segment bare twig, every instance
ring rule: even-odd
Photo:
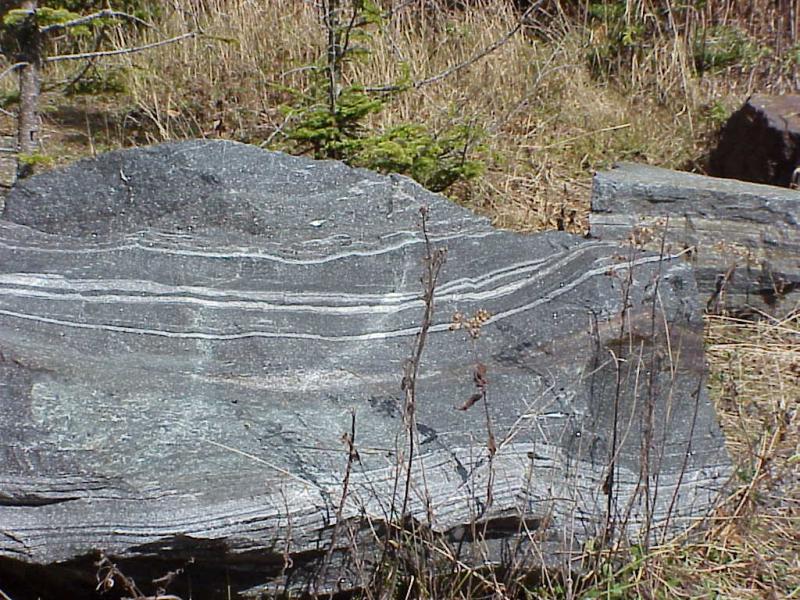
[[[66,61],[67,60],[79,60],[104,57],[124,55],[136,53],[174,43],[197,36],[198,32],[189,32],[167,39],[140,46],[109,51],[93,52],[51,56],[44,59],[46,63]]]
[[[281,487],[280,492],[283,502],[285,512],[287,516],[287,528],[284,547],[282,553],[283,563],[279,579],[284,580],[287,572],[293,565],[293,560],[290,555],[291,549],[291,541],[293,533],[292,528],[292,520],[287,498],[283,489]]]
[[[107,9],[61,23],[56,23],[40,28],[40,33],[47,33],[72,27],[83,25],[102,18],[115,18],[124,19],[148,27],[153,27],[153,25],[133,15],[123,12]]]
[[[68,79],[53,85],[52,87],[48,86],[47,89],[52,89],[58,86],[63,86],[65,90],[69,90],[71,88],[86,75],[86,73],[96,65],[96,59],[88,59],[80,68],[77,73]],[[94,44],[94,52],[100,51],[104,36],[100,31],[95,37]]]
[[[405,414],[409,440],[409,454],[407,460],[407,467],[404,496],[402,505],[401,518],[405,517],[410,491],[415,445],[416,419],[416,404],[417,400],[416,387],[421,361],[434,313],[434,296],[439,275],[446,258],[446,249],[434,249],[427,230],[428,207],[424,206],[420,210],[422,221],[422,230],[425,246],[423,286],[424,286],[423,300],[425,306],[422,320],[410,358],[406,361],[402,385],[405,395]]]
[[[692,396],[694,400],[692,416],[690,421],[689,434],[687,438],[687,443],[679,473],[678,481],[676,482],[666,515],[666,519],[663,527],[661,541],[662,544],[666,543],[669,523],[674,511],[688,466],[689,459],[692,454],[692,439],[694,438],[698,415],[700,410],[700,403],[704,378],[700,376],[697,388]],[[757,477],[754,476],[751,485],[755,483]]]
[[[380,17],[384,19],[389,19],[402,10],[409,6],[418,2],[418,0],[405,0],[404,2],[400,2],[397,6],[390,6]]]
[[[356,5],[353,5],[351,17],[340,38],[339,59],[342,60],[349,52],[352,32],[358,27],[357,20],[359,11]]]
[[[387,20],[392,18],[396,14],[408,7],[419,2],[419,0],[406,0],[395,6],[391,6],[379,16],[381,20]],[[368,19],[362,18],[355,18],[355,14],[351,26],[353,28],[361,28],[370,24],[371,23]]]
[[[487,388],[486,390],[487,382],[483,377],[477,384],[483,395],[483,403],[485,415],[487,432],[487,446],[489,465],[486,492],[486,501],[483,513],[487,514],[493,503],[493,493],[494,473],[493,464],[494,458],[497,452],[497,445],[493,429],[488,403]],[[484,537],[486,533],[486,527],[488,527],[489,520],[487,518],[484,529]],[[484,366],[480,363],[479,367]]]
[[[320,578],[325,579],[335,547],[342,521],[343,512],[349,490],[349,484],[352,471],[353,463],[361,460],[355,446],[356,424],[356,414],[354,409],[351,409],[351,425],[350,432],[343,435],[341,440],[347,445],[348,451],[348,457],[342,487],[342,495],[336,513],[336,520],[332,534],[330,544],[324,561],[319,573],[318,582]]]
[[[621,124],[602,128],[595,130],[584,132],[578,135],[563,139],[553,143],[541,146],[531,145],[520,145],[521,148],[529,149],[539,151],[567,145],[575,141],[601,133],[611,132],[632,127],[631,126],[631,122]]]
[[[655,428],[657,375],[661,368],[661,360],[660,353],[651,348],[643,431],[641,443],[640,478],[644,486],[645,500],[645,529],[642,542],[645,548],[649,550],[651,534],[660,486],[661,469],[667,441],[666,434],[668,427],[664,425],[659,449],[655,447]],[[650,337],[655,341],[657,333],[659,290],[663,275],[663,268],[666,249],[666,239],[669,226],[669,219],[667,219],[662,230],[659,256],[663,260],[659,261],[652,294],[650,317]],[[665,344],[669,347],[669,325],[665,318],[665,329],[664,334]],[[670,366],[671,384],[675,379],[674,367]],[[664,531],[665,536],[670,516],[668,511]],[[667,416],[671,411],[671,406],[664,407]],[[682,472],[675,493],[679,489],[683,476]],[[690,446],[694,428],[693,423],[689,440]],[[657,453],[654,466],[652,453]],[[670,392],[664,402],[669,403]],[[651,476],[655,477],[651,486]],[[636,498],[631,498],[632,505]]]
[[[419,80],[413,82],[407,85],[391,84],[386,84],[378,86],[369,86],[364,88],[364,92],[379,93],[384,93],[401,91],[410,88],[417,89],[426,85],[440,81],[470,66],[484,58],[506,44],[523,26],[527,17],[535,10],[539,8],[543,0],[539,0],[527,8],[524,13],[520,16],[515,26],[508,31],[502,36],[463,62],[446,69],[435,75]]]
[[[303,485],[310,486],[320,489],[319,486],[308,480],[302,478],[257,456],[233,447],[208,439],[202,438],[198,438],[202,441],[217,447],[234,453],[254,461],[260,464],[263,464],[278,472],[303,484]]]
[[[100,559],[96,564],[98,570],[96,575],[98,582],[96,590],[104,593],[109,591],[115,587],[117,581],[119,581],[126,591],[136,600],[144,600],[147,598],[138,587],[133,579],[127,576],[106,556],[102,555]]]
[[[327,33],[327,44],[328,108],[332,115],[336,115],[336,110],[338,95],[338,85],[341,74],[341,58],[339,14],[339,0],[326,0],[323,4],[323,20]]]
[[[2,79],[11,73],[15,71],[20,68],[27,66],[30,63],[26,62],[17,62],[4,70],[0,75],[0,79]]]
[[[622,366],[624,362],[624,357],[618,357],[611,348],[607,349],[611,354],[615,364],[615,384],[613,414],[613,424],[611,444],[606,476],[603,483],[602,490],[607,497],[606,502],[606,522],[602,532],[601,549],[607,545],[613,546],[616,522],[615,514],[616,472],[618,453],[620,449],[620,406],[622,398]],[[629,259],[627,270],[627,277],[623,284],[622,304],[620,318],[620,329],[618,335],[618,340],[624,340],[626,333],[626,320],[628,316],[631,289],[633,285],[633,270],[635,263],[633,254],[634,250],[631,247],[631,255]]]
[[[382,573],[388,555],[401,546],[399,538],[404,532],[411,487],[413,464],[416,448],[416,408],[417,402],[416,385],[423,353],[426,344],[428,333],[432,325],[434,310],[434,295],[440,271],[446,259],[446,248],[434,249],[427,230],[428,207],[422,206],[420,211],[425,249],[425,254],[423,258],[424,272],[422,277],[424,310],[419,330],[415,338],[410,357],[405,360],[401,388],[405,394],[404,421],[408,444],[408,456],[405,462],[406,466],[402,507],[398,516],[396,508],[397,492],[401,484],[400,477],[403,460],[399,451],[395,474],[385,538],[382,545],[381,555],[373,576],[373,587],[376,597],[385,597],[383,587],[386,583],[378,575]],[[419,560],[419,552],[417,531],[413,531],[414,559]],[[430,498],[426,498],[428,517],[432,521],[432,512]],[[409,585],[408,590],[413,589],[413,585]],[[422,474],[424,482],[424,468]]]

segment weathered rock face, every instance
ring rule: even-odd
[[[598,173],[594,178],[590,219],[591,235],[596,238],[623,242],[632,239],[644,247],[658,252],[663,240],[667,253],[685,252],[694,269],[702,305],[711,311],[747,312],[754,309],[772,314],[784,314],[797,307],[800,294],[800,192],[775,187],[709,177],[624,162],[609,171]]]
[[[737,179],[757,183],[789,187],[794,170],[800,165],[800,95],[771,96],[758,94],[749,98],[742,108],[732,115],[723,128],[719,143],[711,155],[709,164],[710,174],[714,176]]]
[[[584,541],[602,534],[657,537],[680,528],[710,508],[729,473],[729,463],[703,384],[702,324],[690,267],[683,262],[558,233],[526,236],[495,230],[484,220],[405,179],[267,152],[234,143],[200,141],[113,153],[26,181],[9,196],[0,229],[0,552],[5,591],[20,600],[48,583],[93,589],[91,559],[102,550],[142,584],[176,566],[186,567],[174,585],[191,585],[194,599],[229,585],[234,592],[279,586],[364,586],[377,557],[375,534],[401,505],[409,455],[400,380],[423,315],[420,279],[425,248],[418,209],[429,206],[431,241],[448,252],[436,291],[436,308],[418,379],[417,423],[408,513],[468,562],[512,560],[519,564],[565,564]],[[476,390],[472,375],[478,361],[486,366],[488,405],[456,410]],[[477,339],[450,327],[456,310],[468,316],[488,310]],[[349,450],[341,436],[350,432],[354,413],[356,452],[344,495]],[[490,425],[497,450],[488,452]],[[336,569],[319,573],[326,560]]]

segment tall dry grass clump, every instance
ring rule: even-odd
[[[726,113],[756,88],[784,89],[796,81],[797,69],[787,63],[797,45],[797,3],[753,2],[715,1],[700,8],[663,1],[567,2],[549,0],[527,13],[522,29],[482,59],[439,80],[390,96],[384,109],[365,122],[375,132],[406,122],[423,124],[436,133],[454,124],[479,124],[485,131],[478,155],[487,165],[486,175],[474,183],[455,186],[449,194],[492,217],[499,226],[528,230],[559,228],[584,231],[590,172],[615,160],[632,159],[670,167],[701,166],[705,143]],[[326,37],[320,11],[315,3],[290,0],[210,0],[195,2],[175,0],[149,38],[198,29],[203,37],[149,54],[129,56],[130,90],[138,142],[206,135],[279,147],[287,121],[285,108],[312,87],[314,70],[324,58]],[[377,87],[402,81],[418,82],[464,64],[516,28],[525,4],[501,0],[478,0],[464,4],[431,1],[382,3],[387,19],[359,44],[362,55],[344,68],[343,83]],[[133,40],[120,38],[120,46]]]
[[[660,72],[639,70],[631,84],[639,90],[635,94],[593,71],[591,53],[603,26],[585,23],[556,4],[529,14],[522,29],[484,58],[437,81],[391,95],[383,109],[364,124],[376,132],[404,122],[423,124],[435,133],[455,124],[479,125],[485,132],[478,155],[487,165],[486,175],[477,182],[456,186],[450,194],[493,217],[499,226],[526,229],[561,228],[583,230],[590,169],[620,158],[639,158],[675,167],[697,155],[693,140],[698,103],[687,77],[686,58],[673,58],[674,40],[665,38],[658,50],[672,62]],[[120,47],[192,30],[204,32],[194,40],[146,54],[132,55],[123,59],[128,67],[131,108],[128,123],[137,143],[196,136],[218,136],[279,147],[287,121],[285,108],[313,86],[314,65],[320,65],[325,55],[325,30],[315,3],[290,0],[209,0],[202,2],[174,2],[155,31],[143,33],[145,40],[120,34]],[[463,10],[446,9],[443,2],[413,2],[391,14],[389,1],[383,4],[389,17],[360,44],[363,55],[345,66],[342,83],[378,87],[403,80],[414,82],[458,67],[516,29],[521,12],[508,0],[482,0]],[[658,99],[645,92],[654,76],[664,91]]]
[[[451,186],[448,195],[492,217],[498,226],[528,230],[561,228],[577,232],[585,231],[590,173],[617,160],[637,160],[669,167],[702,169],[704,151],[723,118],[753,90],[787,90],[798,84],[798,2],[794,0],[710,0],[702,4],[656,0],[510,1],[384,0],[378,3],[384,18],[380,24],[365,27],[342,71],[341,86],[363,85],[368,89],[400,84],[401,92],[371,95],[384,105],[357,124],[377,135],[403,123],[422,125],[436,137],[456,127],[471,127],[480,133],[465,151],[485,166],[483,177]],[[196,38],[146,52],[104,59],[98,69],[123,68],[125,95],[107,100],[97,96],[84,100],[89,117],[105,112],[105,124],[51,112],[52,139],[66,123],[75,131],[71,141],[91,142],[92,149],[194,137],[220,137],[297,151],[284,143],[299,104],[317,91],[319,69],[324,66],[327,38],[320,2],[292,0],[175,0],[161,4],[154,29],[115,29],[118,48],[149,43],[190,31],[198,32]],[[61,152],[54,138],[53,154],[71,156],[74,152]],[[53,71],[53,79],[68,78],[69,73]],[[109,127],[108,108],[116,112]]]
[[[383,0],[377,3],[385,18],[353,43],[354,57],[344,65],[341,84],[374,87],[401,84],[403,92],[373,95],[385,105],[358,124],[376,135],[402,123],[416,123],[436,135],[454,126],[475,127],[482,134],[466,150],[486,167],[484,177],[452,186],[451,196],[492,217],[499,226],[525,230],[561,228],[579,232],[585,229],[590,172],[617,160],[631,159],[672,167],[701,169],[707,144],[725,116],[751,92],[796,90],[798,83],[800,3],[795,0],[709,0],[703,3],[677,3],[671,0],[412,0]],[[191,31],[199,33],[194,39],[145,52],[98,60],[94,70],[114,73],[124,94],[84,96],[65,111],[61,85],[53,87],[50,110],[45,112],[44,149],[59,157],[118,146],[200,136],[229,138],[281,149],[295,114],[289,111],[314,91],[316,75],[324,64],[327,38],[319,1],[306,0],[173,0],[156,5],[154,28],[112,30],[118,48],[146,44]],[[76,67],[59,64],[49,68],[49,83],[69,81]],[[434,76],[435,81],[413,86]]]

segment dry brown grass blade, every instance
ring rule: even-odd
[[[707,317],[707,350],[711,373],[711,389],[738,473],[735,489],[705,524],[704,539],[660,550],[658,559],[648,567],[671,581],[677,597],[766,598],[795,598],[800,590],[800,555],[797,550],[800,539],[800,404],[800,312],[779,320],[765,318],[755,322],[717,316]]]

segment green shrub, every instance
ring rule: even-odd
[[[370,131],[367,118],[382,111],[393,97],[409,89],[408,69],[402,69],[401,80],[381,97],[366,92],[362,86],[351,85],[338,89],[342,65],[369,59],[373,27],[382,27],[382,18],[376,4],[363,0],[354,0],[349,6],[350,18],[342,21],[340,16],[330,20],[347,24],[331,25],[328,38],[337,40],[327,48],[325,57],[312,67],[314,73],[306,91],[289,90],[297,99],[293,105],[285,106],[283,110],[289,124],[284,131],[287,150],[310,154],[319,159],[329,158],[341,160],[351,165],[369,168],[381,172],[407,174],[433,191],[443,191],[455,183],[477,177],[483,172],[484,164],[472,155],[483,148],[479,143],[484,134],[482,128],[457,122],[435,133],[422,125],[409,123],[401,124],[382,131]]]
[[[743,31],[735,26],[719,25],[698,33],[693,45],[693,56],[696,68],[699,73],[707,72],[718,72],[732,66],[750,66],[763,56],[765,51]]]
[[[124,70],[117,68],[94,68],[83,76],[66,87],[65,92],[66,96],[92,95],[109,94],[121,94],[127,92],[126,77]]]
[[[310,151],[315,158],[324,158],[345,159],[358,151],[359,139],[364,128],[363,121],[366,117],[381,110],[383,104],[380,100],[371,98],[357,87],[348,87],[338,95],[335,108],[332,112],[319,93],[313,95],[310,102],[306,100],[306,106],[293,107],[285,109],[286,114],[298,116],[294,124],[287,132],[287,138],[294,143],[301,152]]]
[[[391,128],[385,132],[367,137],[362,140],[360,149],[351,160],[353,164],[370,168],[380,172],[392,172],[406,174],[433,191],[443,191],[458,181],[466,181],[482,175],[485,166],[483,162],[468,158],[473,151],[482,149],[480,139],[485,135],[481,128],[468,125],[454,125],[435,135],[422,125],[406,124]]]
[[[320,100],[306,107],[291,107],[284,109],[288,116],[296,119],[285,133],[289,151],[308,153],[319,159],[330,158],[342,160],[350,165],[368,168],[381,172],[407,174],[432,191],[443,191],[458,181],[469,180],[483,174],[484,163],[471,157],[484,147],[479,143],[484,134],[482,128],[473,125],[457,124],[435,133],[420,124],[402,124],[383,131],[371,132],[365,122],[370,115],[380,112],[385,106],[385,101],[373,97],[356,87],[351,87],[340,92],[334,112]]]
[[[110,4],[111,8],[132,14],[146,21],[157,17],[163,13],[164,2],[160,0],[112,0]],[[63,9],[76,13],[86,14],[99,11],[109,7],[108,0],[44,0],[40,2],[40,7],[55,9]]]

